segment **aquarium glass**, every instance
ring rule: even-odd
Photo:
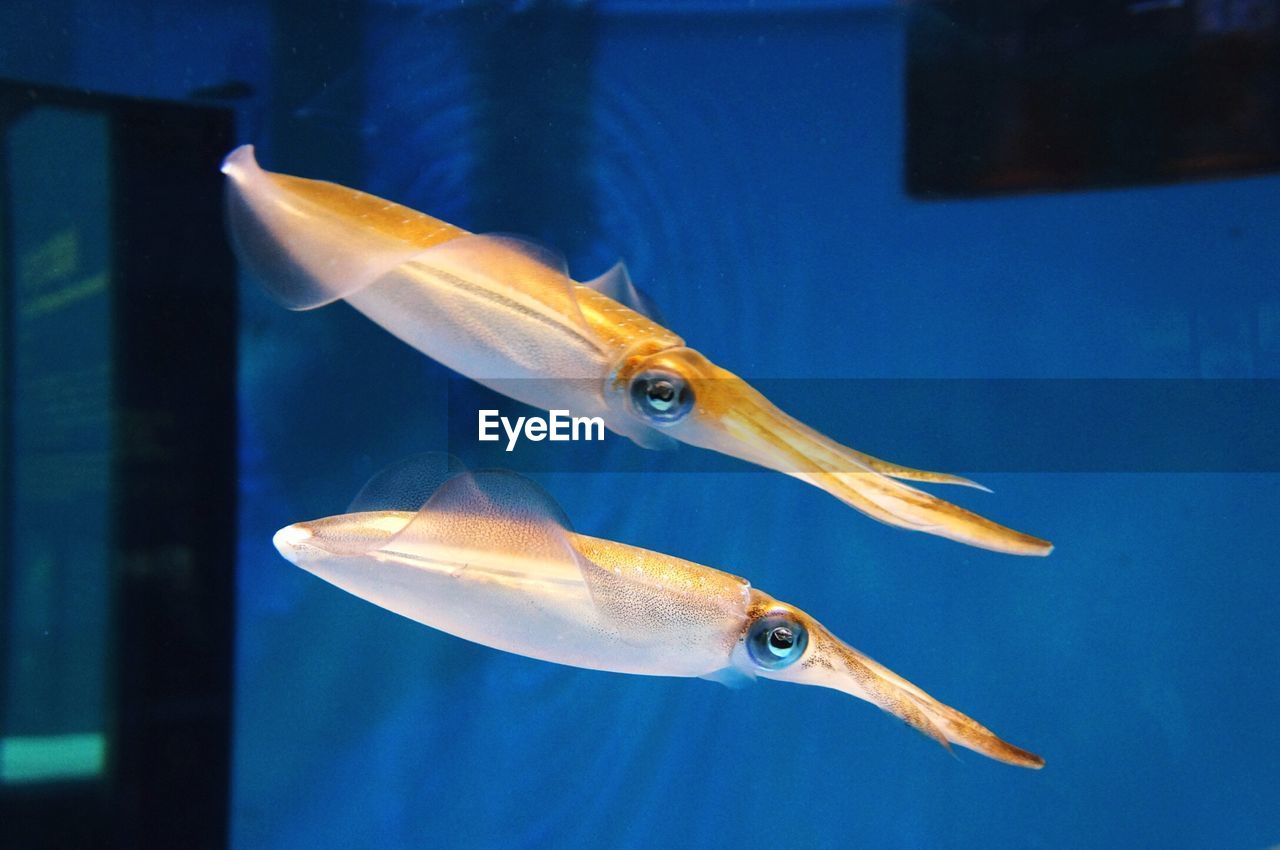
[[[207,845],[240,848],[556,847],[1261,848],[1280,846],[1280,582],[1275,541],[1280,505],[1280,8],[1274,0],[916,0],[341,0],[323,5],[292,0],[14,0],[0,5],[0,78],[146,109],[161,131],[117,142],[119,123],[60,106],[26,112],[2,141],[4,484],[0,803],[27,807],[55,779],[106,777],[103,822],[131,824],[116,844],[146,846],[200,812]],[[993,552],[919,529],[876,503],[856,508],[810,484],[833,471],[763,466],[680,440],[564,442],[478,440],[479,412],[542,417],[534,374],[518,393],[493,386],[470,343],[510,344],[511,315],[539,314],[513,286],[499,310],[465,310],[432,358],[404,342],[442,318],[411,293],[382,314],[353,298],[310,310],[286,310],[242,248],[235,275],[218,158],[244,145],[266,171],[345,186],[479,234],[529,237],[584,283],[624,265],[661,325],[804,425],[735,426],[776,451],[830,441],[890,462],[967,477],[990,491],[915,480],[924,491],[1054,544],[1045,559]],[[1030,771],[932,740],[854,694],[780,681],[744,682],[719,670],[633,675],[537,660],[431,628],[336,587],[281,556],[294,526],[344,514],[369,478],[405,457],[443,450],[471,469],[514,469],[551,495],[572,530],[720,569],[805,612],[860,652],[1046,762]],[[407,212],[373,200],[336,229],[297,226],[298,242],[264,240],[269,263],[311,284],[338,269],[378,270],[370,286],[408,273],[360,240]],[[129,448],[129,487],[115,491],[102,461],[109,447]],[[781,665],[796,632],[740,645]],[[139,415],[102,419],[127,373]],[[584,378],[603,394],[627,383],[611,365]],[[135,557],[111,561],[119,530],[139,542]],[[135,592],[116,596],[106,570],[114,562]],[[146,778],[173,777],[159,797],[138,796]],[[301,189],[274,209],[302,220]],[[637,603],[638,621],[672,612]],[[539,614],[533,602],[505,627]]]
[[[7,298],[9,367],[6,489],[4,703],[0,745],[0,781],[15,784],[96,777],[104,770],[107,753],[111,601],[109,524],[112,510],[108,463],[112,441],[109,413],[111,380],[109,275],[110,253],[106,122],[103,116],[56,108],[37,108],[11,125],[3,143],[10,258]],[[78,203],[69,207],[61,200],[74,197]]]

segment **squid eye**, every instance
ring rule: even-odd
[[[656,424],[668,424],[681,420],[693,407],[694,393],[682,377],[672,372],[659,370],[649,370],[640,373],[633,378],[630,385],[630,394],[633,407],[644,418]]]
[[[775,670],[789,666],[804,654],[808,640],[808,633],[804,626],[787,615],[775,614],[758,620],[751,626],[746,641],[749,654],[754,663],[766,669]]]

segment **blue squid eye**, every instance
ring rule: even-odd
[[[694,393],[682,377],[672,372],[657,370],[648,370],[638,374],[632,379],[629,390],[633,406],[642,417],[656,424],[671,424],[683,418],[693,407]]]
[[[754,663],[766,669],[775,670],[789,666],[804,654],[808,640],[807,628],[787,615],[775,614],[757,620],[750,628],[746,642],[749,655]]]

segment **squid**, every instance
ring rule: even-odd
[[[571,279],[560,255],[513,236],[476,234],[386,200],[335,184],[264,171],[247,144],[228,154],[222,169],[227,177],[226,205],[230,234],[240,260],[286,307],[306,311],[341,299],[403,341],[442,364],[498,392],[535,407],[600,418],[610,430],[648,448],[670,448],[683,443],[715,451],[792,476],[821,489],[878,521],[996,551],[1021,555],[1048,555],[1051,543],[1004,526],[934,496],[906,482],[981,486],[961,477],[895,465],[843,446],[784,413],[737,375],[716,365],[658,322],[620,263],[599,278],[581,284]]]
[[[807,613],[755,589],[743,578],[669,555],[574,532],[558,505],[537,485],[513,472],[498,471],[467,472],[448,456],[423,455],[388,468],[368,483],[346,513],[284,527],[274,535],[274,545],[285,559],[345,591],[424,625],[499,650],[572,667],[651,676],[700,677],[736,687],[758,678],[830,688],[870,702],[950,749],[953,743],[1009,764],[1040,769],[1043,758],[1011,744],[844,643]]]

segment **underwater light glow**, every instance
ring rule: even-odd
[[[16,736],[0,738],[0,783],[13,784],[96,778],[104,772],[106,749],[105,735],[98,732],[36,736]]]

